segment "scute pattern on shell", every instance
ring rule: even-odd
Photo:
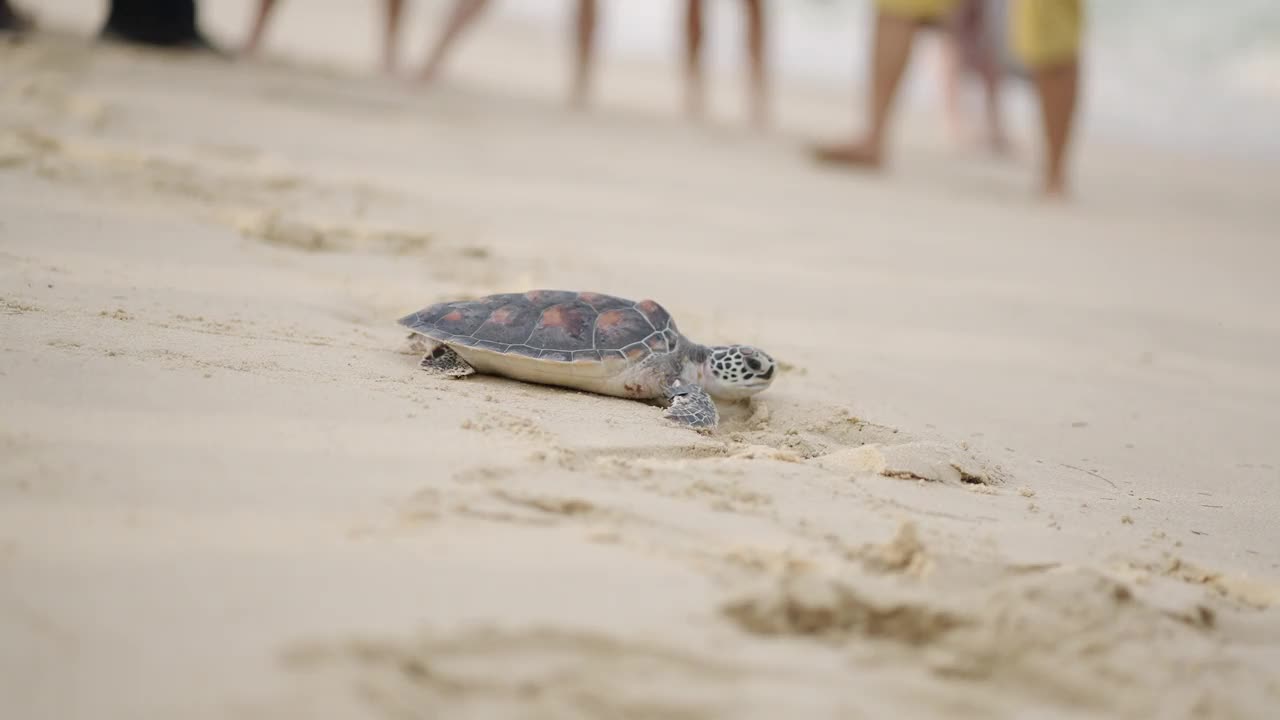
[[[597,361],[610,357],[636,362],[652,353],[673,352],[681,336],[667,311],[653,300],[633,301],[598,293],[534,290],[521,294],[498,294],[474,300],[439,303],[400,319],[400,324],[440,342],[560,362]]]

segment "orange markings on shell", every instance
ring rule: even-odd
[[[661,330],[670,321],[669,317],[662,307],[652,300],[644,300],[636,304],[636,309],[642,314],[655,329]]]
[[[599,315],[596,321],[596,326],[598,330],[609,330],[623,323],[627,317],[627,311],[623,310],[609,310]]]
[[[531,290],[524,294],[527,299],[536,303],[551,299],[558,295],[563,296],[564,294],[555,291],[539,290]]]
[[[544,327],[550,328],[555,327],[565,327],[567,323],[567,318],[562,306],[557,305],[549,308],[542,313],[540,324]]]

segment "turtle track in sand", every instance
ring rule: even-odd
[[[717,609],[721,620],[710,641],[651,640],[643,634],[539,624],[479,624],[461,628],[422,627],[397,634],[359,635],[296,642],[282,650],[281,662],[293,672],[297,692],[325,698],[350,693],[378,718],[416,716],[427,708],[449,718],[511,713],[524,717],[669,717],[697,719],[780,716],[802,689],[824,717],[858,708],[868,684],[885,683],[877,690],[908,702],[926,681],[935,702],[967,709],[966,716],[1004,716],[999,705],[1017,697],[1019,709],[1126,717],[1249,717],[1245,708],[1265,707],[1280,698],[1280,685],[1223,646],[1215,611],[1195,602],[1180,606],[1158,601],[1156,592],[1084,568],[984,566],[915,548],[928,555],[935,569],[921,576],[892,565],[879,576],[856,572],[832,573],[801,563],[759,570],[755,589],[727,591]],[[1228,677],[1240,692],[1220,693],[1217,682]],[[975,573],[986,581],[980,585],[964,577]]]
[[[984,500],[992,492],[1008,502],[1036,497],[1028,487],[1008,488],[1009,474],[981,460],[965,446],[926,440],[832,410],[822,420],[761,400],[729,413],[726,432],[662,444],[562,446],[564,435],[545,438],[526,465],[473,467],[452,479],[472,494],[458,506],[467,522],[497,522],[529,532],[573,531],[589,542],[620,546],[623,552],[663,558],[714,580],[722,590],[719,601],[707,609],[744,649],[783,642],[820,665],[833,659],[855,675],[893,667],[918,680],[931,677],[939,698],[980,709],[994,686],[1026,700],[1027,707],[1070,708],[1093,714],[1174,716],[1188,707],[1205,716],[1242,716],[1242,709],[1280,700],[1280,685],[1249,664],[1240,624],[1273,602],[1209,571],[1161,572],[1162,565],[1083,566],[1065,562],[1024,563],[954,548],[958,523],[973,521],[962,512],[923,531],[902,517],[928,518],[932,514],[876,495],[858,479],[876,477]],[[846,521],[897,529],[885,543],[854,543],[792,507],[816,508],[811,496],[856,500]],[[564,716],[601,710],[597,698],[559,693],[593,682],[591,672],[576,668],[523,686],[532,697],[555,697]],[[325,661],[366,682],[402,684],[404,675],[386,663],[358,663],[348,648]],[[726,702],[681,706],[691,718],[741,717],[747,708]],[[415,657],[449,677],[455,656],[430,650]],[[539,629],[501,630],[478,628],[437,636],[470,645],[470,633],[536,633]],[[436,686],[429,697],[449,707],[465,707],[475,687],[442,699]],[[620,658],[644,642],[621,634],[608,638]],[[752,678],[784,669],[743,662],[733,672]],[[389,696],[412,704],[424,689],[397,687]],[[1254,694],[1225,696],[1215,689],[1224,678]],[[390,643],[399,657],[419,646],[412,635]],[[679,663],[665,661],[649,671],[659,677],[681,672]],[[754,480],[743,471],[764,462],[772,476]],[[708,510],[731,520],[721,528],[704,525]],[[447,522],[451,512],[435,494],[436,522]],[[585,666],[594,657],[586,647],[567,651]],[[832,703],[856,702],[852,685],[847,696],[826,691]],[[500,662],[508,648],[475,649]],[[702,662],[713,664],[723,655],[702,653]],[[1137,649],[1155,647],[1159,662]],[[614,694],[625,698],[639,683]],[[816,668],[808,680],[822,685]]]

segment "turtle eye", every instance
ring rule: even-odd
[[[754,358],[748,357],[746,361],[747,366],[753,371],[760,371],[762,366],[760,362]]]

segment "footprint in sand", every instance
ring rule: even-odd
[[[957,613],[931,607],[922,601],[883,600],[874,599],[848,585],[813,572],[803,571],[784,574],[772,590],[728,602],[722,608],[723,614],[738,627],[753,634],[776,636],[787,635],[844,639],[858,637],[917,646],[929,644],[970,621]]]
[[[99,317],[107,318],[127,322],[135,320],[135,316],[120,307],[112,311],[108,311],[104,310],[99,312]]]
[[[430,256],[433,261],[432,269],[437,277],[455,282],[462,278],[472,284],[491,281],[490,273],[479,272],[493,256],[488,248],[476,245],[441,244],[434,233],[427,231],[371,227],[293,216],[279,209],[263,210],[244,210],[226,213],[225,220],[242,235],[268,245],[310,253],[340,253],[400,256]]]
[[[304,219],[290,217],[279,211],[245,211],[230,221],[244,235],[270,245],[308,252],[332,252],[355,253],[361,252],[392,255],[424,254],[434,242],[431,233],[386,229],[373,229],[334,224],[324,224]],[[463,257],[475,257],[474,249],[465,248],[457,254]]]
[[[1167,587],[1144,586],[1142,578],[1118,579],[1089,568],[1054,565],[1026,568],[996,562],[976,565],[971,557],[929,556],[942,570],[906,584],[882,576],[842,572],[837,576],[805,566],[780,569],[757,588],[737,595],[720,606],[722,616],[746,634],[819,641],[849,648],[881,669],[894,664],[924,668],[941,677],[1015,685],[1029,697],[1089,707],[1094,714],[1165,717],[1168,688],[1178,687],[1176,707],[1198,707],[1207,716],[1236,717],[1250,714],[1239,709],[1267,707],[1275,692],[1256,668],[1232,660],[1219,634],[1229,631],[1203,594],[1171,593]],[[891,573],[911,567],[920,548],[912,532],[900,530],[898,538],[880,549]],[[1247,688],[1242,694],[1219,692],[1222,687]],[[1169,577],[1161,567],[1149,572]],[[1192,569],[1190,583],[1202,574]]]
[[[40,312],[41,308],[31,303],[5,298],[7,299],[0,299],[0,314],[17,315]]]
[[[517,507],[529,509],[553,516],[574,517],[599,515],[603,512],[594,504],[581,498],[532,495],[515,493],[503,490],[497,490],[492,494],[495,498]]]
[[[536,421],[526,417],[503,411],[481,413],[477,418],[463,420],[460,426],[463,429],[484,433],[499,432],[515,437],[533,440],[551,442],[555,436],[546,430]]]
[[[473,716],[478,706],[487,710],[480,716],[525,717],[658,717],[691,718],[730,717],[737,683],[763,680],[751,670],[712,655],[699,655],[639,638],[627,638],[583,630],[542,627],[515,630],[482,626],[448,633],[424,633],[397,640],[356,639],[294,644],[281,655],[285,667],[295,672],[306,693],[361,687],[360,697],[377,715],[390,718],[420,717],[426,708],[432,717]],[[654,693],[655,686],[667,691]]]

